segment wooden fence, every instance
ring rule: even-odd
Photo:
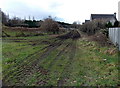
[[[112,41],[114,45],[118,47],[120,51],[120,28],[109,28],[109,37],[111,41]]]

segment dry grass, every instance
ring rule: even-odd
[[[97,42],[99,45],[104,46],[111,46],[112,44],[110,40],[102,33],[100,32],[101,33],[96,33],[96,34],[89,37],[89,40]]]

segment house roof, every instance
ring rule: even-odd
[[[91,21],[89,20],[85,20],[85,23]]]
[[[115,18],[113,19],[118,20],[116,18],[116,14],[91,14],[91,18],[92,20],[97,19],[108,19]]]

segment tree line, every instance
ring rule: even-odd
[[[9,18],[9,16],[7,15],[2,11],[1,10],[2,14],[2,24],[6,26],[13,27],[24,27],[35,28],[39,28],[43,30],[44,31],[48,32],[52,32],[53,34],[57,33],[58,34],[60,30],[60,27],[67,28],[75,27],[74,24],[72,25],[68,23],[57,21],[56,22],[55,18],[53,18],[50,16],[42,20],[37,20],[33,19],[33,20],[28,19],[30,20],[25,20],[24,18],[24,20],[18,17]]]
[[[20,17],[17,17],[9,18],[9,15],[7,15],[2,11],[1,10],[2,16],[2,24],[6,26],[15,27],[19,27],[17,26],[22,27],[30,27],[31,28],[36,27],[40,27],[40,24],[39,23],[43,21],[39,20],[41,21],[32,20],[28,19],[30,20],[27,20],[23,19],[25,20],[18,18]]]
[[[55,19],[50,16],[49,17],[44,19],[43,21],[41,20],[38,21],[34,20],[29,20],[31,19],[27,20],[23,20],[17,17],[14,17],[10,19],[9,16],[8,16],[3,12],[1,10],[2,14],[2,24],[6,26],[13,27],[24,27],[35,28],[39,28],[46,32],[52,32],[53,34],[57,33],[58,35],[60,28],[59,30],[60,24],[65,25],[69,25],[61,22],[57,23],[59,22],[55,21]]]

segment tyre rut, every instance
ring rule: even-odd
[[[76,41],[78,40],[72,40],[75,42],[75,46],[72,42],[72,44],[70,48],[70,52],[68,49],[69,53],[69,58],[68,65],[67,63],[61,74],[61,76],[58,81],[57,84],[57,86],[65,86],[65,83],[68,78],[69,80],[70,73],[72,69],[70,69],[70,67],[73,62],[74,56],[75,56],[76,48]]]

